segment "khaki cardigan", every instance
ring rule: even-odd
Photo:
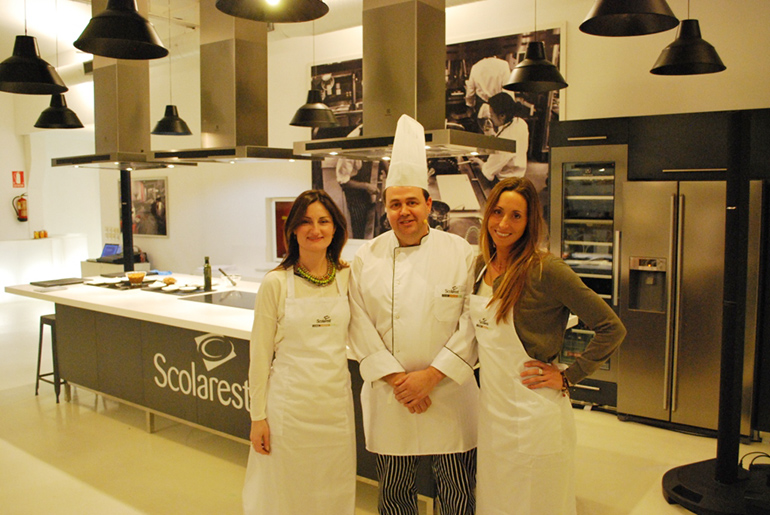
[[[596,371],[609,358],[625,337],[627,331],[618,317],[605,301],[585,285],[579,277],[565,262],[548,253],[540,263],[533,265],[530,269],[522,295],[514,307],[514,323],[515,329],[528,355],[543,362],[553,362],[562,349],[564,333],[570,313],[577,315],[595,334],[583,353],[566,369],[565,374],[571,384],[575,384]],[[474,293],[478,291],[481,279],[479,275],[484,265],[483,256],[479,255],[476,260]],[[497,289],[501,281],[499,276],[493,284],[493,290]]]

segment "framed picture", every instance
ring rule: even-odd
[[[139,179],[132,180],[131,196],[132,212],[132,231],[134,235],[143,236],[168,237],[168,202],[167,181],[166,177]]]
[[[268,198],[268,233],[270,237],[269,243],[270,247],[270,258],[274,261],[280,262],[285,256],[288,250],[283,236],[285,224],[294,201],[294,198],[288,197],[283,197],[279,198]]]

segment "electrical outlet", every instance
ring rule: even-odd
[[[120,228],[116,227],[103,227],[104,234],[104,238],[106,242],[119,242],[121,238]]]

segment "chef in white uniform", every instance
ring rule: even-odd
[[[436,499],[443,515],[461,515],[475,513],[475,460],[478,390],[473,371],[477,359],[468,312],[468,303],[472,285],[473,250],[467,242],[458,236],[428,228],[427,220],[432,201],[427,192],[427,166],[423,126],[406,115],[399,120],[384,196],[388,219],[392,229],[360,247],[351,266],[350,293],[351,319],[351,346],[360,364],[360,370],[364,383],[361,396],[367,450],[376,454],[379,485],[379,513],[384,514],[417,514],[415,475],[419,456],[432,456],[432,466],[437,485]]]
[[[297,198],[284,226],[289,254],[277,268],[266,275],[258,291],[252,335],[249,375],[252,426],[250,436],[252,442],[243,492],[244,513],[248,515],[353,515],[355,508],[356,456],[352,392],[346,352],[350,314],[347,293],[349,269],[339,258],[346,239],[346,220],[325,191],[309,190]]]

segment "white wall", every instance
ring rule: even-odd
[[[15,112],[14,102],[12,94],[0,92],[0,119],[5,120],[5,123],[0,123],[0,148],[2,148],[2,158],[0,168],[0,201],[3,205],[0,209],[0,240],[12,240],[25,239],[31,236],[29,228],[29,222],[21,222],[17,221],[15,212],[12,206],[12,199],[26,192],[26,188],[12,188],[12,171],[25,171],[25,181],[28,181],[29,169],[25,166],[24,155],[24,143],[23,138],[15,133],[13,123]],[[35,207],[30,203],[30,208]]]
[[[720,0],[692,0],[690,17],[699,19],[704,38],[715,46],[728,68],[723,73],[685,77],[659,77],[648,73],[661,50],[675,38],[675,31],[629,38],[604,38],[583,34],[577,29],[595,0],[537,0],[537,27],[542,28],[557,26],[564,27],[564,75],[570,85],[563,93],[562,119],[576,119],[770,107],[770,96],[765,85],[770,77],[770,58],[762,49],[770,47],[770,32],[761,24],[770,18],[770,3],[766,0],[727,2]],[[169,238],[136,236],[135,243],[148,253],[155,268],[194,273],[208,254],[214,265],[230,265],[245,277],[257,276],[270,267],[266,207],[270,197],[292,197],[311,186],[309,163],[273,162],[229,165],[210,164],[162,171],[133,172],[134,178],[164,176],[169,178],[168,216]],[[57,169],[38,174],[50,157],[83,153],[61,130],[30,138],[32,177],[45,178],[43,206],[38,199],[31,199],[32,210],[45,209],[39,216],[57,230],[89,234],[89,252],[100,248],[118,225],[118,172]],[[290,148],[294,141],[310,139],[310,130],[287,125],[296,109],[306,100],[312,62],[320,64],[362,56],[361,27],[310,37],[285,37],[279,26],[269,37],[269,145]],[[447,9],[447,43],[452,43],[529,31],[535,27],[532,0],[485,0]],[[172,46],[173,100],[195,135],[181,138],[152,136],[153,149],[195,148],[200,145],[200,120],[197,33],[190,33]],[[9,171],[25,165],[22,142],[9,123],[1,123],[0,142],[4,151],[5,179],[0,180],[0,191],[9,205],[12,195]],[[151,121],[159,119],[168,100],[168,62],[160,60],[151,64]],[[29,237],[8,206],[0,212],[0,240]],[[0,112],[6,120],[14,116],[14,95],[0,93]],[[687,18],[685,0],[668,0],[678,18]],[[16,120],[35,117],[27,112],[22,115],[16,103]],[[80,192],[72,201],[64,201],[74,191]],[[89,120],[89,113],[77,112]]]

